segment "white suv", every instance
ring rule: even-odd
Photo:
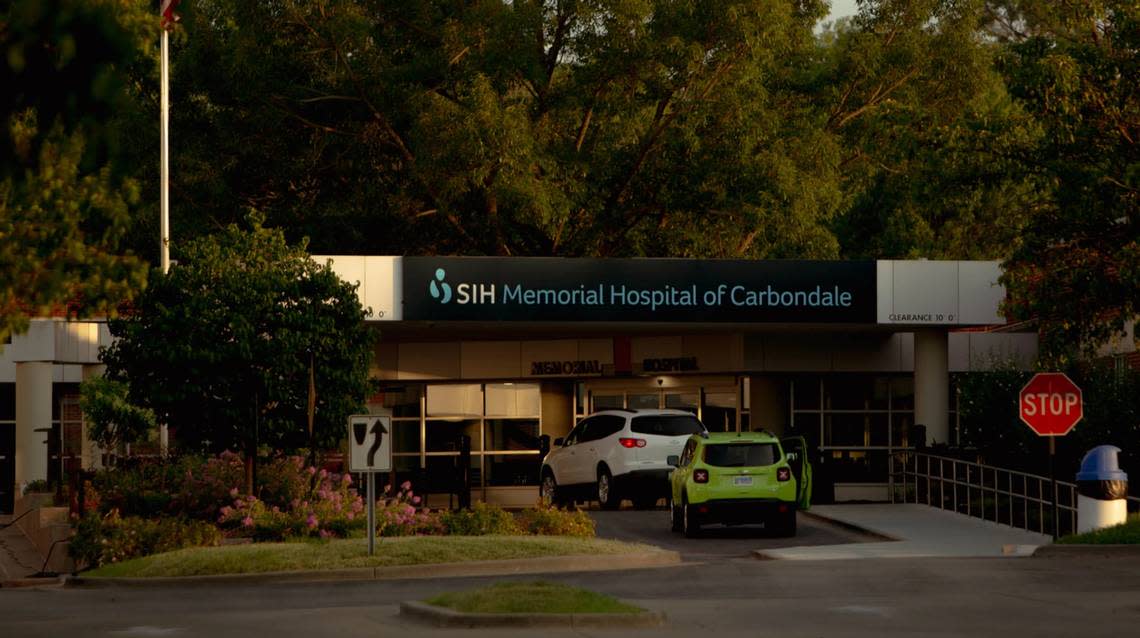
[[[564,439],[558,439],[543,461],[541,472],[541,493],[544,501],[560,505],[577,496],[589,500],[597,499],[602,509],[618,508],[623,498],[630,498],[637,507],[651,507],[668,492],[668,477],[673,468],[666,462],[669,455],[679,455],[690,435],[706,432],[706,428],[692,413],[679,410],[653,410],[611,409],[598,412],[585,418]]]

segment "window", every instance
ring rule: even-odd
[[[640,434],[650,434],[668,436],[678,436],[690,434],[699,434],[705,430],[700,421],[693,416],[681,415],[649,415],[634,417],[632,421],[632,432]]]
[[[625,422],[625,418],[620,416],[612,415],[601,415],[591,419],[591,425],[588,435],[581,441],[593,441],[603,439],[619,432],[624,428]]]
[[[770,443],[730,443],[705,446],[704,459],[706,464],[717,467],[746,467],[767,466],[775,464],[778,454],[776,446]]]
[[[687,466],[692,460],[694,451],[698,442],[691,440],[686,443],[686,445],[679,461],[679,466]]]
[[[594,419],[588,418],[580,422],[567,436],[564,442],[565,446],[573,445],[581,441],[587,440],[584,437],[587,430]]]

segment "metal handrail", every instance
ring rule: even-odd
[[[980,463],[906,450],[891,455],[889,461],[891,502],[914,502],[949,510],[1001,524],[1049,535],[1056,531],[1058,536],[1077,532],[1077,485],[1071,482],[1057,481],[1057,530],[1052,530],[1053,514],[1052,481],[1049,477],[991,466]],[[1128,511],[1140,511],[1140,498],[1128,497]],[[902,457],[900,472],[897,459]]]

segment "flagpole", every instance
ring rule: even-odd
[[[164,277],[169,271],[170,264],[169,253],[169,84],[169,30],[164,23],[161,36],[160,143],[160,263]],[[164,457],[168,454],[168,426],[164,423],[160,427],[160,452]]]

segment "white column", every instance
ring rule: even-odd
[[[31,480],[46,479],[48,475],[47,446],[48,433],[37,429],[50,429],[52,418],[52,362],[17,362],[15,392],[16,420],[15,482],[18,489]]]
[[[915,423],[926,426],[927,444],[949,442],[949,396],[948,337],[946,329],[924,329],[914,331],[914,375],[915,397]]]
[[[102,456],[103,450],[89,438],[88,425],[84,414],[82,433],[82,467],[86,469],[96,469],[102,467]],[[86,381],[91,378],[97,378],[103,376],[106,368],[105,364],[84,364],[82,368],[82,380]]]

